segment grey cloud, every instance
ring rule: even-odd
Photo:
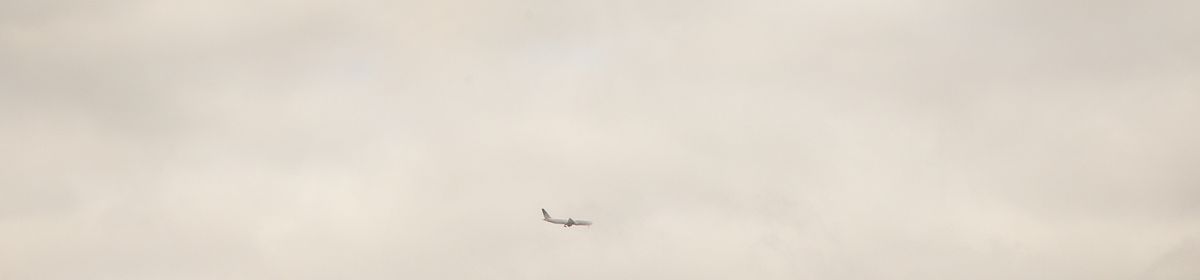
[[[476,278],[855,279],[1196,279],[1197,202],[1200,83],[1200,36],[1188,1],[743,1],[440,1],[70,1],[54,3],[0,0],[0,279],[315,279]],[[592,228],[564,230],[538,221],[537,208],[597,221]]]

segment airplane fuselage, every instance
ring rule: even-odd
[[[544,219],[544,221],[556,224],[565,224],[569,221],[567,219],[555,218],[552,218],[548,219]]]
[[[565,227],[569,227],[577,225],[591,226],[589,225],[593,224],[589,221],[583,220],[577,220],[570,218],[565,219],[559,218],[551,218],[547,212],[544,209],[542,210],[544,218],[543,220],[550,223],[563,225]]]

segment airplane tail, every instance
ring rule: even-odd
[[[545,209],[543,207],[542,212],[544,219],[550,219],[551,217]]]

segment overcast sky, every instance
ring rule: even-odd
[[[449,1],[116,0],[89,1],[0,0],[0,279],[1058,279],[1085,280],[1200,279],[1200,21],[1198,1],[882,0],[820,1],[588,0]],[[596,225],[566,229],[540,221],[539,207],[558,217],[590,218]]]

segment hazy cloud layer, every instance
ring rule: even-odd
[[[1190,1],[467,1],[0,1],[0,279],[1134,279],[1200,279],[1200,29],[1200,2]],[[594,227],[565,229],[539,221],[538,207],[558,216],[590,218]]]

